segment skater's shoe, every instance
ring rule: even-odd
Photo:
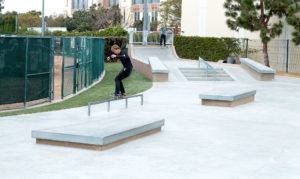
[[[111,97],[114,99],[119,99],[120,97],[120,95],[113,93],[112,92]]]
[[[124,93],[126,92],[122,93],[120,97],[122,98],[126,98],[126,93]]]

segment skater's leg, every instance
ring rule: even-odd
[[[163,35],[164,45],[165,47],[166,45],[166,35]]]
[[[129,76],[131,72],[131,69],[123,69],[118,75],[115,79],[116,87],[115,94],[119,94],[120,90],[122,92],[120,93],[125,93],[125,90],[123,85],[122,80]]]
[[[163,36],[164,35],[161,35],[160,42],[160,46],[162,46]]]
[[[125,91],[122,81],[120,83],[120,89],[122,95],[123,93],[124,95]]]
[[[115,81],[115,95],[118,95],[120,91],[121,81],[119,76],[120,75],[116,76]]]

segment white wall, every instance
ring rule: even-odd
[[[184,31],[183,35],[190,36],[218,37],[227,37],[248,38],[252,38],[259,39],[259,33],[252,33],[243,29],[238,32],[229,29],[226,23],[225,9],[224,9],[223,5],[225,1],[223,0],[182,0],[182,31]]]

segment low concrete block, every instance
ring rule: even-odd
[[[247,58],[242,58],[240,59],[241,63],[241,67],[244,69],[252,76],[257,80],[262,81],[271,81],[274,79],[276,71],[259,63]]]
[[[85,123],[67,126],[60,127],[51,129],[39,130],[32,130],[32,138],[36,138],[36,143],[63,146],[65,146],[97,150],[101,151],[121,144],[132,140],[152,134],[161,131],[161,128],[164,124],[165,120],[154,120],[132,119],[116,119],[112,120],[102,121],[104,120],[90,121]]]
[[[248,103],[254,101],[255,93],[256,95],[256,90],[247,90],[249,91],[238,89],[233,89],[229,91],[223,90],[213,91],[209,93],[205,94],[200,94],[199,96],[202,100],[202,105],[217,106],[229,107],[233,107],[239,105]]]

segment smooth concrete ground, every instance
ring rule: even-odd
[[[225,65],[225,69],[237,81],[227,82],[190,82],[181,80],[163,83],[154,83],[153,88],[144,93],[144,106],[140,106],[139,99],[129,99],[129,108],[125,110],[125,101],[119,101],[111,104],[111,112],[107,113],[105,104],[93,106],[91,119],[87,117],[87,107],[51,112],[0,118],[0,178],[64,178],[160,178],[164,179],[168,178],[239,179],[300,179],[300,80],[296,78],[282,77],[276,76],[276,81],[266,82],[256,81],[238,66]],[[47,128],[80,123],[91,120],[104,120],[115,119],[121,116],[137,116],[151,118],[166,118],[162,132],[121,145],[103,152],[35,144],[35,140],[30,137],[31,130]],[[257,90],[255,101],[251,103],[231,108],[202,106],[199,98],[199,94],[221,87],[231,89],[242,86],[249,87]],[[197,66],[195,61],[172,61],[179,67],[188,67]],[[217,67],[224,64],[213,64]]]

